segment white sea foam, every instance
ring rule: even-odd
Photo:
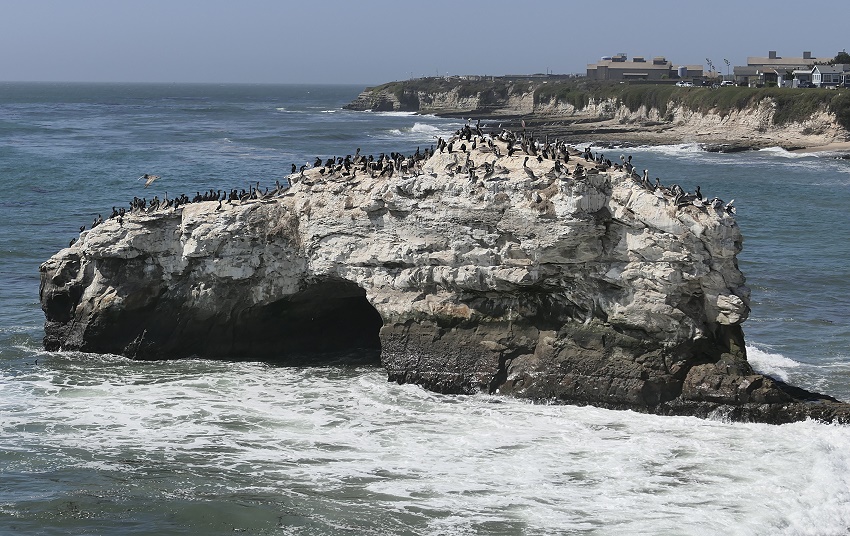
[[[402,138],[410,140],[416,140],[426,142],[431,142],[439,136],[446,136],[452,131],[447,129],[444,125],[438,126],[420,122],[416,122],[411,126],[407,127],[390,129],[386,131],[391,138]]]
[[[411,116],[418,115],[417,112],[397,111],[381,111],[379,112],[372,112],[379,116],[394,117],[407,117]]]
[[[199,496],[215,499],[218,479],[226,483],[223,497],[272,496],[277,504],[298,504],[319,527],[343,521],[356,532],[376,522],[391,532],[442,534],[481,533],[494,524],[518,533],[591,532],[610,534],[834,534],[850,525],[850,428],[806,422],[783,426],[733,424],[689,418],[661,417],[587,407],[534,405],[504,397],[439,395],[411,385],[390,384],[380,369],[293,369],[241,363],[191,362],[137,363],[119,358],[82,359],[60,355],[43,356],[41,365],[24,374],[0,376],[0,411],[3,415],[0,449],[27,449],[18,469],[28,473],[46,464],[59,464],[68,479],[81,470],[120,474],[110,489],[88,489],[93,494],[131,493],[156,503]]]
[[[702,146],[696,143],[682,143],[684,144],[662,145],[646,146],[630,149],[636,152],[650,151],[661,155],[670,156],[676,156],[702,154],[706,153]]]
[[[696,156],[709,154],[703,150],[699,144],[693,143],[689,143],[669,145],[649,145],[629,147],[606,147],[593,145],[592,143],[578,143],[573,146],[582,150],[587,147],[590,147],[592,152],[605,154],[606,158],[618,164],[620,160],[620,156],[637,155],[644,153],[650,153],[656,155],[667,157],[686,157],[691,158]]]
[[[422,123],[417,122],[410,128],[411,132],[423,133],[428,134],[437,133],[442,131],[441,129],[433,125]]]
[[[781,147],[767,147],[767,148],[758,149],[758,153],[771,155],[784,158],[795,159],[806,158],[810,158],[814,155],[811,153],[797,153],[789,151]]]
[[[747,359],[755,370],[760,373],[780,380],[785,382],[789,381],[787,369],[800,367],[800,363],[777,353],[773,353],[766,351],[754,346],[746,346]]]

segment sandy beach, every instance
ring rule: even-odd
[[[850,153],[850,141],[846,142],[835,142],[822,145],[812,146],[793,150],[790,152],[799,153],[829,152],[843,152]]]

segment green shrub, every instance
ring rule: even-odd
[[[534,104],[538,105],[545,102],[566,103],[571,105],[577,109],[584,109],[589,103],[591,99],[591,95],[586,91],[578,88],[573,84],[567,83],[550,83],[541,85],[534,90]]]
[[[827,91],[823,90],[804,89],[794,90],[785,88],[777,90],[770,95],[776,106],[773,121],[775,125],[782,125],[794,122],[802,122],[809,118],[818,111],[827,109],[834,95]]]
[[[829,109],[836,117],[838,124],[847,130],[850,130],[850,91],[846,90],[842,90],[835,96],[834,96],[829,105]]]

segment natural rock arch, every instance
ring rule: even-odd
[[[182,322],[178,329],[184,333],[177,337],[172,334],[160,341],[146,339],[132,352],[141,358],[157,358],[159,352],[148,352],[148,346],[153,349],[175,343],[181,345],[169,350],[171,355],[192,355],[215,358],[265,360],[287,364],[309,365],[341,360],[343,355],[359,362],[379,364],[381,345],[379,333],[383,323],[381,316],[366,298],[366,291],[355,283],[340,278],[321,278],[310,282],[300,291],[268,303],[248,306],[237,302],[228,310],[223,310],[211,318],[199,318]],[[157,309],[173,310],[172,305]]]
[[[381,316],[367,299],[365,290],[353,282],[337,278],[324,278],[312,282],[301,291],[269,304],[246,309],[234,325],[241,339],[243,334],[247,344],[234,346],[230,355],[245,355],[270,359],[295,360],[301,362],[316,362],[343,353],[349,353],[359,361],[365,360],[379,364],[381,345],[379,333],[383,323]]]
[[[649,188],[632,174],[607,168],[571,150],[569,174],[545,159],[506,155],[507,146],[499,140],[501,157],[482,143],[469,152],[439,151],[417,165],[416,173],[329,173],[318,168],[291,175],[292,187],[270,196],[232,203],[200,202],[138,211],[83,232],[75,243],[42,264],[41,302],[46,315],[44,348],[120,354],[137,359],[196,357],[263,360],[286,365],[313,365],[339,361],[338,354],[366,348],[392,381],[414,383],[442,393],[496,392],[524,398],[671,414],[710,415],[719,410],[733,419],[784,422],[810,417],[849,422],[850,407],[825,396],[796,389],[754,372],[747,361],[741,325],[749,313],[749,289],[736,263],[743,239],[731,210],[721,204],[681,204],[670,192]]]
[[[315,277],[302,282],[302,290],[260,303],[251,304],[249,285],[218,282],[213,292],[217,297],[215,306],[200,307],[186,299],[187,290],[179,284],[141,297],[139,292],[132,293],[137,301],[134,307],[110,307],[96,311],[80,334],[60,329],[63,325],[60,306],[81,297],[67,292],[53,292],[49,301],[51,306],[45,308],[51,326],[59,326],[56,337],[45,337],[45,347],[51,351],[77,347],[83,351],[121,354],[135,359],[150,360],[186,357],[261,360],[282,364],[319,365],[331,362],[355,362],[359,364],[380,365],[382,317],[366,297],[366,290],[355,283],[335,276]],[[104,300],[129,304],[131,296],[120,296]],[[79,308],[90,307],[86,299]],[[126,270],[139,275],[140,269]],[[125,265],[138,264],[132,261]]]

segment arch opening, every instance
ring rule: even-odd
[[[366,298],[366,291],[355,283],[341,279],[325,279],[311,285],[298,293],[273,303],[243,311],[234,324],[234,354],[245,357],[266,359],[291,364],[321,364],[337,362],[364,364],[380,364],[380,330],[383,324],[381,316]]]

